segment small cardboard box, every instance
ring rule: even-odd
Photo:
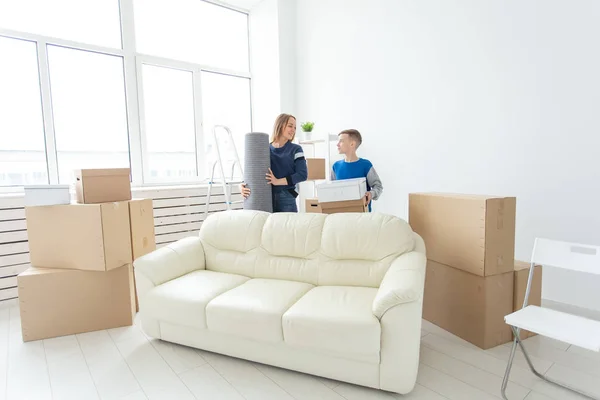
[[[51,205],[70,204],[71,202],[70,185],[29,185],[24,187],[24,206],[40,206]]]
[[[365,203],[365,199],[360,199],[358,200],[341,201],[335,202],[319,203],[322,210],[322,213],[326,214],[343,213],[361,213],[368,212],[368,207]]]
[[[516,203],[515,197],[501,197],[424,193],[420,194],[414,193],[409,195],[409,222],[413,230],[423,238],[427,247],[427,256],[431,260],[481,276],[489,276],[513,271],[514,263]]]
[[[326,173],[325,169],[326,161],[324,158],[307,158],[308,177],[307,180],[319,180],[326,179]]]
[[[18,276],[18,288],[23,342],[132,325],[134,316],[133,277],[131,265],[125,265],[119,268],[106,272],[96,272],[62,269],[30,268]]]
[[[513,291],[514,271],[487,277],[481,277],[428,259],[427,265],[423,309],[423,318],[467,341],[483,349],[491,348],[512,341],[512,332],[509,326],[505,324],[504,317],[513,311]]]
[[[530,264],[522,261],[515,261],[514,272],[514,298],[513,311],[518,311],[523,307],[530,270]],[[534,271],[528,304],[529,305],[541,306],[542,284],[542,269],[541,265],[536,265]],[[520,337],[523,340],[536,334],[525,330],[521,330]]]
[[[153,203],[152,199],[134,199],[129,202],[129,211],[132,249],[132,257],[134,261],[138,258],[155,250],[156,248],[155,231],[153,211]],[[136,311],[139,311],[139,306],[135,284],[135,275],[134,277],[135,301]]]
[[[338,202],[355,200],[359,200],[364,198],[366,194],[366,178],[358,178],[354,179],[348,179],[328,181],[321,183],[316,186],[317,192],[317,196],[319,203],[323,204],[329,202]]]
[[[84,169],[75,171],[76,181],[75,187],[77,203],[84,204],[94,204],[129,200],[132,198],[131,193],[130,172],[130,168],[116,168],[114,169]]]
[[[68,269],[77,269],[93,271],[107,271],[132,263],[132,253],[129,208],[128,202],[117,202],[100,204],[78,204],[32,207],[25,207],[31,266],[38,267]]]
[[[311,198],[305,200],[305,212],[308,213],[322,213],[322,209],[317,199]]]

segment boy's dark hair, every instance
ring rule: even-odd
[[[347,134],[350,139],[355,141],[357,144],[356,148],[358,148],[362,143],[362,137],[359,131],[355,129],[348,129],[340,132],[338,135],[339,136],[343,134]]]

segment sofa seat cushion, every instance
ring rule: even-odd
[[[379,321],[373,314],[372,309],[373,301],[377,292],[376,288],[329,286],[320,286],[313,289],[305,295],[288,310],[282,317],[284,339],[287,344],[309,348],[335,354],[352,359],[375,363],[379,363],[381,329]]]
[[[213,299],[208,305],[206,311],[208,328],[213,331],[262,341],[283,342],[282,326],[282,316],[297,300],[314,287],[310,284],[292,281],[265,279],[253,279]]]
[[[208,303],[217,296],[246,282],[250,279],[244,276],[211,271],[203,270],[198,270],[167,282],[152,289],[145,296],[143,302],[143,312],[148,316],[158,320],[181,325],[205,329],[207,327],[205,310]]]

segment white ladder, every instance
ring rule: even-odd
[[[223,190],[225,197],[225,201],[227,210],[230,210],[232,204],[242,203],[244,201],[237,201],[233,202],[231,199],[231,185],[243,183],[243,179],[235,181],[233,179],[235,175],[235,167],[237,165],[243,178],[243,168],[240,161],[231,130],[227,126],[221,125],[215,125],[212,130],[214,139],[217,156],[217,160],[212,165],[210,179],[208,183],[208,189],[204,219],[208,216],[213,185],[218,184],[222,185]],[[230,145],[233,151],[234,158],[231,165],[231,174],[229,179],[226,178],[222,154],[220,146],[219,134],[217,133],[221,130],[224,130]],[[215,173],[218,165],[221,176],[221,180],[215,180]]]

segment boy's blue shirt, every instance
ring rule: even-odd
[[[372,163],[366,159],[360,158],[357,161],[349,162],[342,160],[337,161],[333,164],[332,168],[334,175],[331,179],[338,180],[361,178],[368,178],[368,177],[369,173],[373,167]],[[367,180],[367,191],[371,191],[371,187],[368,179]],[[368,204],[369,212],[371,212],[371,203]]]

